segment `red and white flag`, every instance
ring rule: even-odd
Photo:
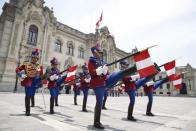
[[[169,80],[173,80],[173,78],[175,74],[175,60],[174,60],[170,62],[169,62],[164,65],[164,69],[166,70],[167,75],[169,78]]]
[[[134,60],[135,60],[137,69],[141,79],[142,78],[158,73],[156,72],[158,72],[155,66],[154,65],[151,60],[150,55],[147,49],[145,50],[140,52],[140,53],[133,56]]]
[[[66,82],[73,81],[71,80],[75,79],[77,68],[77,66],[74,66],[68,69],[68,71],[67,76],[65,80]],[[69,84],[70,84],[70,83],[69,82]]]
[[[99,29],[100,23],[102,20],[103,16],[103,12],[102,12],[100,17],[98,21],[96,23],[96,29]]]
[[[174,85],[176,89],[181,89],[182,87],[182,75],[181,74],[177,74],[173,76],[173,85]]]

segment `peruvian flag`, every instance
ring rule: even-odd
[[[173,76],[173,85],[174,85],[176,89],[181,89],[182,87],[182,75],[181,74],[177,74]]]
[[[68,71],[67,76],[65,80],[66,82],[73,81],[71,80],[75,79],[77,68],[77,66],[74,66],[68,69]],[[70,83],[69,82],[69,84],[70,84]]]
[[[96,23],[96,29],[99,29],[100,23],[102,20],[103,16],[103,12],[102,12],[100,17],[98,21]]]
[[[134,60],[135,60],[137,69],[141,79],[142,78],[158,73],[157,72],[157,70],[151,60],[148,50],[147,49],[140,52],[140,53],[133,56]]]
[[[169,62],[164,65],[164,69],[166,70],[167,75],[171,81],[172,79],[173,81],[173,78],[175,74],[175,60],[174,60],[170,62]]]

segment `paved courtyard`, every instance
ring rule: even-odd
[[[93,124],[95,97],[92,95],[89,96],[88,101],[87,108],[90,112],[85,113],[81,111],[82,106],[82,100],[83,96],[81,94],[78,98],[78,106],[73,105],[73,94],[69,95],[61,94],[59,97],[59,102],[60,106],[54,108],[56,113],[57,114],[51,115],[48,113],[49,109],[49,94],[45,94],[44,96],[46,103],[46,109],[44,106],[43,97],[41,93],[37,93],[35,99],[35,107],[31,109],[32,116],[28,117],[24,116],[25,111],[24,104],[24,93],[10,93],[0,92],[0,131],[74,131],[93,130],[97,130],[91,125]],[[102,114],[101,121],[104,126],[106,131],[172,131],[196,131],[196,98],[178,97],[154,97],[154,103],[152,108],[152,112],[157,116],[153,117],[149,117],[145,116],[145,112],[147,103],[147,97],[137,97],[135,106],[134,115],[138,120],[137,122],[126,121],[128,102],[129,104],[129,99],[126,95],[121,97],[108,97],[107,103],[106,103],[108,110],[102,110]]]

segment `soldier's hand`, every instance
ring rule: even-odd
[[[108,68],[105,64],[103,67],[103,73],[105,76],[108,72]]]
[[[25,74],[21,74],[21,78],[24,79],[28,76]]]
[[[96,70],[96,74],[99,76],[103,74],[103,68],[102,67],[98,67]]]

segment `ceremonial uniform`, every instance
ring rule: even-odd
[[[76,79],[73,85],[74,97],[74,105],[77,105],[77,95],[81,94],[80,93],[80,89],[81,85],[80,79]],[[75,76],[80,77],[78,75]]]
[[[29,116],[30,114],[30,101],[31,97],[33,99],[32,104],[33,107],[34,105],[34,100],[35,90],[40,86],[41,82],[41,77],[43,74],[43,67],[37,63],[37,62],[39,58],[39,53],[37,49],[36,50],[32,52],[31,58],[31,62],[29,63],[27,63],[16,68],[16,71],[17,75],[23,79],[21,82],[21,85],[25,87],[25,102],[26,112],[26,116]]]
[[[87,112],[86,105],[87,103],[88,93],[90,86],[90,82],[91,78],[89,74],[87,65],[85,63],[82,67],[83,71],[83,73],[80,73],[80,79],[81,85],[81,89],[83,92],[84,97],[83,98],[83,102],[82,111]]]
[[[57,105],[58,103],[58,98],[57,98],[59,94],[59,86],[64,82],[65,76],[63,76],[61,77],[59,69],[57,68],[58,62],[56,58],[55,57],[50,61],[51,63],[51,67],[47,68],[45,73],[45,77],[47,78],[49,82],[48,83],[48,88],[50,92],[51,97],[50,98],[50,114],[54,114],[54,106],[55,100]]]
[[[147,105],[146,114],[148,116],[154,116],[153,112],[152,114],[151,111],[153,100],[153,91],[155,90],[163,84],[169,81],[168,77],[165,78],[160,80],[159,80],[155,82],[152,81],[148,82],[143,86],[145,88],[143,88],[145,93],[148,97],[148,101],[149,100]]]

